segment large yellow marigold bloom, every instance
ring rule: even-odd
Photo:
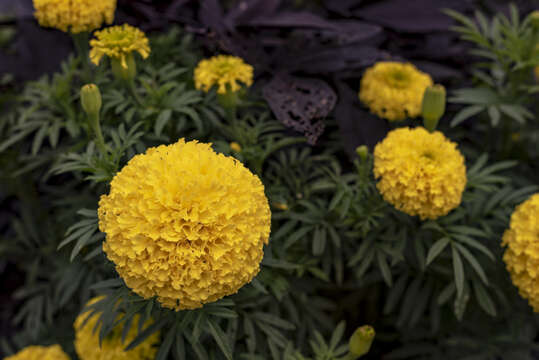
[[[48,347],[40,346],[30,346],[23,349],[17,353],[11,356],[4,358],[4,360],[70,360],[69,356],[65,353],[59,345],[53,345]]]
[[[35,10],[34,14],[40,25],[44,27],[52,27],[67,32],[76,33],[92,31],[101,27],[104,23],[111,24],[113,21],[116,8],[116,0],[33,0]]]
[[[233,56],[223,55],[219,55],[214,57],[200,61],[194,72],[195,87],[199,90],[207,92],[214,86],[218,86],[218,93],[223,94],[227,92],[227,86],[233,92],[240,90],[242,83],[249,87],[253,82],[253,67],[247,64],[240,58]]]
[[[387,62],[379,62],[367,69],[361,81],[359,96],[360,100],[375,114],[390,121],[398,121],[403,120],[408,117],[411,118],[417,117],[421,112],[421,106],[424,92],[427,87],[433,85],[433,81],[429,75],[418,70],[414,65],[409,63]]]
[[[88,312],[84,312],[79,314],[74,323],[75,335],[75,349],[80,360],[151,360],[155,359],[157,348],[156,346],[159,341],[160,336],[160,332],[155,332],[136,347],[126,352],[124,349],[137,335],[138,324],[140,316],[136,314],[134,317],[124,342],[122,342],[123,322],[115,327],[112,331],[102,342],[100,347],[99,338],[100,325],[96,327],[100,313],[93,314],[90,319],[86,320],[88,316]],[[101,299],[101,297],[96,297],[89,301],[88,306]],[[152,324],[152,320],[148,320],[143,326],[144,329]]]
[[[150,50],[149,41],[144,32],[139,29],[128,24],[109,27],[95,33],[96,39],[91,39],[90,44],[91,48],[90,53],[90,59],[95,65],[99,65],[102,58],[105,55],[113,59],[118,59],[123,67],[127,69],[127,58],[134,52],[138,52],[144,60],[149,56]]]
[[[234,293],[257,274],[263,254],[263,245],[268,242],[271,215],[262,182],[237,160],[214,152],[210,145],[181,139],[175,144],[148,149],[146,153],[135,156],[112,180],[110,194],[101,197],[98,211],[100,229],[107,234],[103,247],[109,259],[115,263],[117,271],[129,287],[145,298],[156,296],[163,306],[175,309],[192,309]]]
[[[512,281],[518,289],[522,297],[526,299],[533,308],[535,312],[539,312],[539,193],[536,193],[529,199],[517,207],[511,217],[510,226],[504,233],[502,244],[507,247],[503,257],[507,270],[510,272]]]
[[[440,132],[430,133],[422,127],[412,128],[401,128],[391,131],[383,141],[376,145],[374,152],[374,171],[375,177],[380,179],[376,186],[386,201],[392,204],[399,210],[413,216],[419,215],[421,219],[434,219],[446,214],[460,204],[462,196],[466,183],[466,170],[464,162],[464,158],[456,148],[456,144],[450,141]]]

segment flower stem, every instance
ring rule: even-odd
[[[136,89],[135,84],[133,79],[132,79],[125,82],[129,92],[135,101],[139,106],[143,106],[143,102],[142,100],[136,91]]]
[[[89,61],[89,32],[83,32],[76,34],[71,34],[73,39],[76,50],[80,60],[81,60],[83,70],[82,77],[84,83],[89,83],[91,76],[91,71]]]
[[[95,136],[95,141],[98,148],[101,154],[104,156],[107,154],[107,149],[105,144],[103,135],[101,130],[100,123],[99,113],[96,113],[92,114],[88,114],[89,123],[90,123]]]

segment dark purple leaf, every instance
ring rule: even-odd
[[[362,109],[359,101],[357,92],[352,90],[349,86],[338,80],[337,87],[339,98],[335,111],[335,115],[346,152],[352,158],[356,156],[355,149],[361,145],[367,145],[371,150],[381,140],[383,139],[389,130],[389,126],[386,120],[377,117]]]
[[[352,15],[351,10],[361,4],[364,0],[325,0],[324,2],[327,9],[328,9],[341,15],[348,17]]]
[[[290,54],[287,58],[283,58],[281,65],[291,71],[295,71],[299,70],[310,73],[329,73],[369,66],[381,59],[388,58],[388,54],[370,46],[361,46],[352,45],[348,46],[335,48],[321,48],[307,52],[302,53]]]
[[[416,65],[420,70],[429,74],[433,78],[435,82],[442,82],[447,81],[453,79],[458,79],[462,78],[463,74],[462,72],[450,67],[437,63],[425,61],[414,61],[414,65]]]
[[[225,20],[230,28],[233,28],[239,25],[243,25],[247,23],[252,19],[266,16],[274,14],[279,7],[282,0],[240,0],[233,9],[228,12]]]
[[[300,12],[281,12],[277,14],[250,19],[242,25],[256,26],[277,27],[312,27],[319,28],[336,29],[335,24],[307,11],[302,11]]]
[[[336,94],[326,83],[321,80],[300,78],[287,75],[276,75],[263,89],[263,95],[277,118],[280,121],[286,126],[304,134],[310,144],[314,145],[324,129],[324,123],[319,119],[327,116],[331,111],[335,105],[336,99]]]
[[[226,30],[225,24],[223,20],[224,16],[223,10],[218,0],[202,0],[200,5],[199,14],[199,19],[204,25],[220,34],[224,33]]]
[[[450,8],[460,10],[467,7],[471,0],[387,0],[378,2],[360,9],[354,12],[356,16],[398,31],[423,33],[433,31],[445,31],[451,26],[453,22],[451,18],[441,12],[442,8]]]

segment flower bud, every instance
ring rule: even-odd
[[[356,148],[356,153],[360,158],[364,162],[367,158],[369,151],[368,152],[368,148],[366,145],[362,145]]]
[[[123,63],[121,59],[115,58],[111,58],[111,65],[112,71],[115,77],[119,80],[127,81],[128,82],[134,79],[136,75],[136,63],[133,55],[134,54],[130,53],[125,56],[125,60]]]
[[[539,30],[539,10],[536,10],[529,14],[531,26],[534,27],[534,28]]]
[[[357,357],[359,357],[368,353],[370,349],[373,340],[375,336],[375,331],[372,326],[365,325],[356,329],[350,338],[349,345],[349,352]]]
[[[281,210],[285,211],[289,209],[288,205],[286,203],[280,202],[274,202],[272,205],[276,208],[280,210]]]
[[[422,107],[422,116],[424,121],[424,125],[426,129],[430,131],[434,131],[437,125],[439,120],[443,115],[445,111],[446,99],[446,94],[445,89],[442,85],[436,85],[427,87],[425,91],[423,96]]]
[[[81,89],[80,95],[82,106],[85,112],[89,115],[94,115],[99,114],[102,104],[102,100],[100,91],[97,85],[93,84],[85,84]]]
[[[229,145],[231,150],[234,152],[238,153],[241,152],[242,148],[241,145],[236,142],[231,142]]]

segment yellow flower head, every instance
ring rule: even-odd
[[[48,347],[40,346],[30,346],[23,349],[17,353],[11,356],[4,358],[4,360],[70,360],[69,356],[65,353],[59,345],[53,345]]]
[[[233,93],[241,89],[241,82],[249,87],[253,82],[253,67],[247,64],[240,58],[233,56],[220,55],[200,61],[194,72],[195,88],[208,92],[214,85],[218,85],[218,94],[224,94],[228,91],[227,86]]]
[[[268,242],[271,215],[262,182],[237,160],[214,152],[208,144],[180,139],[177,143],[148,149],[146,153],[135,156],[112,180],[110,193],[101,197],[98,211],[100,229],[107,234],[103,247],[109,259],[115,263],[117,271],[129,287],[145,298],[156,296],[163,306],[177,310],[197,308],[231,294],[250,281],[259,272],[259,264],[263,256],[263,245]]]
[[[466,170],[464,162],[464,158],[456,148],[456,144],[450,141],[440,132],[430,133],[421,127],[411,129],[406,127],[391,131],[383,141],[376,145],[374,152],[374,174],[379,181],[376,186],[385,199],[399,210],[413,216],[419,215],[421,219],[435,219],[446,214],[460,204],[462,196],[466,183]]]
[[[150,52],[149,40],[144,33],[139,29],[127,24],[109,27],[95,33],[96,39],[91,39],[90,44],[91,48],[90,53],[90,60],[98,66],[103,56],[106,55],[121,62],[122,67],[127,68],[127,57],[136,51],[145,59],[149,56]]]
[[[92,31],[101,27],[103,23],[112,24],[116,7],[116,0],[33,0],[35,10],[34,14],[40,25],[44,27],[52,27],[67,32],[76,33]]]
[[[155,359],[157,348],[156,346],[159,341],[160,336],[159,332],[155,332],[140,344],[134,348],[128,351],[124,351],[125,347],[137,337],[137,331],[140,315],[135,315],[125,339],[125,342],[122,342],[123,323],[116,326],[112,331],[102,342],[100,347],[99,338],[100,325],[96,328],[99,317],[99,313],[93,314],[87,322],[88,312],[84,312],[79,314],[74,323],[75,335],[75,349],[80,360],[151,360]],[[98,301],[102,297],[97,297],[90,300],[88,306]],[[152,324],[152,320],[148,320],[143,326],[144,329]]]
[[[503,237],[502,245],[507,246],[503,258],[507,269],[510,273],[513,284],[518,288],[521,296],[526,299],[533,308],[534,312],[539,312],[539,193],[536,193],[523,203],[518,206],[511,217],[509,229],[506,230]]]
[[[409,63],[387,62],[379,62],[365,71],[361,82],[359,96],[361,101],[375,114],[390,121],[401,121],[408,117],[411,118],[417,117],[421,112],[421,106],[424,92],[427,87],[433,85],[433,81],[429,75],[418,70],[414,65]]]

